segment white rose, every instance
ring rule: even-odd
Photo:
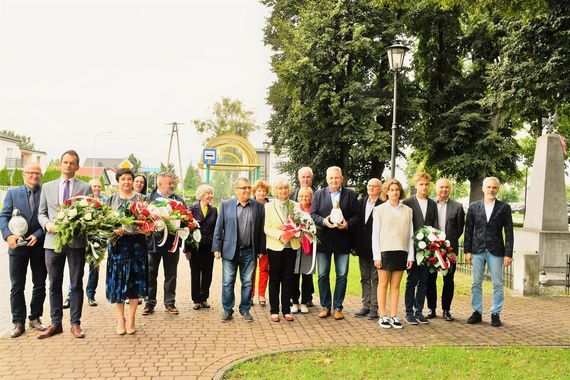
[[[418,247],[421,249],[425,249],[427,245],[424,241],[420,241],[418,244]]]
[[[84,215],[84,219],[88,221],[92,220],[92,215],[91,213],[87,213]]]
[[[68,215],[69,218],[75,218],[73,217],[77,216],[77,210],[74,208],[73,208],[69,210]]]
[[[159,219],[155,221],[155,230],[159,232],[164,230],[165,226],[165,222]]]
[[[416,235],[416,239],[419,240],[425,239],[424,238],[424,234],[421,232],[420,232]]]
[[[83,207],[87,207],[89,203],[88,203],[86,199],[82,199],[79,203],[79,205]]]
[[[449,247],[450,245],[450,241],[449,240],[445,240],[445,242],[444,242],[446,247]]]
[[[428,235],[428,239],[431,243],[432,242],[436,240],[436,238],[435,234],[431,233]]]
[[[65,216],[65,212],[63,211],[59,211],[56,217],[58,219],[60,219],[58,220],[64,219]]]

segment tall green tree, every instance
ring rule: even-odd
[[[207,135],[207,140],[226,134],[234,134],[246,138],[252,132],[260,128],[256,123],[253,116],[253,112],[245,109],[244,106],[240,100],[223,97],[221,101],[214,104],[212,118],[200,120],[200,119],[192,120],[199,133],[203,133]]]
[[[0,170],[0,186],[10,186],[10,175],[7,168],[5,166],[4,168]]]
[[[392,106],[392,76],[388,70],[385,48],[392,44],[401,25],[396,13],[385,7],[372,5],[368,0],[310,0],[302,2],[273,0],[262,0],[272,11],[265,28],[265,42],[275,51],[271,65],[278,79],[270,88],[268,101],[274,109],[267,126],[276,153],[288,158],[281,168],[293,177],[300,166],[309,166],[313,168],[316,183],[323,185],[326,168],[333,165],[340,166],[351,183],[364,184],[370,177],[380,177],[390,157]],[[410,108],[414,98],[407,93],[414,87],[404,85],[400,94],[399,119],[403,121],[400,126],[398,140],[401,147],[413,118]]]
[[[201,178],[199,168],[195,167],[191,162],[187,169],[186,173],[184,177],[184,189],[187,190],[193,189],[194,190],[199,186],[201,182]]]
[[[0,135],[2,135],[13,138],[19,140],[18,146],[22,149],[34,150],[35,146],[31,139],[31,137],[25,135],[21,135],[14,132],[15,131],[7,130],[0,130]]]
[[[138,174],[140,171],[142,167],[142,161],[137,158],[134,154],[135,153],[130,153],[126,160],[130,161],[133,165],[132,170],[135,174]]]
[[[11,178],[11,186],[19,186],[23,184],[24,184],[23,175],[22,169],[19,168],[15,168],[13,172]]]

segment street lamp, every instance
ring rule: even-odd
[[[97,137],[102,135],[109,134],[112,132],[110,131],[103,131],[105,132],[101,132],[94,135],[93,140],[93,148],[92,167],[92,178],[95,178],[95,159],[96,145],[96,141]]]
[[[264,158],[264,175],[266,182],[268,179],[268,154],[270,146],[270,142],[268,141],[264,141],[263,144],[263,148],[265,153]]]
[[[395,178],[396,142],[396,135],[397,123],[396,119],[397,97],[397,74],[403,67],[405,54],[409,49],[398,41],[397,41],[386,49],[387,51],[390,69],[394,74],[394,87],[393,110],[392,136],[391,155],[391,178]]]

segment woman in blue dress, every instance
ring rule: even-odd
[[[109,302],[116,305],[118,323],[117,328],[117,335],[132,334],[136,333],[135,322],[136,311],[139,297],[146,297],[148,292],[147,273],[148,263],[146,237],[141,233],[127,233],[124,228],[119,228],[114,232],[121,237],[114,243],[109,245],[107,262],[106,295]],[[133,189],[134,173],[129,169],[119,169],[116,174],[119,192],[111,195],[108,200],[108,204],[112,209],[120,211],[129,206],[130,202],[141,198],[140,194],[135,193]],[[128,314],[125,318],[125,300],[129,300],[129,307]]]

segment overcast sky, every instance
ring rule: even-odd
[[[190,120],[210,117],[213,104],[223,96],[240,99],[254,113],[256,121],[263,126],[272,111],[265,101],[268,87],[275,79],[270,67],[270,49],[263,44],[263,27],[269,11],[256,0],[128,0],[70,0],[62,1],[0,0],[1,8],[0,30],[1,34],[0,129],[8,129],[32,137],[36,149],[46,151],[49,159],[57,157],[66,149],[76,149],[83,160],[92,156],[96,140],[96,157],[111,157],[122,158],[133,152],[146,166],[155,167],[166,161],[170,136],[169,122],[179,122],[183,166],[197,162],[201,154],[203,137],[197,134]],[[255,147],[261,147],[264,136],[262,131],[251,138]]]

